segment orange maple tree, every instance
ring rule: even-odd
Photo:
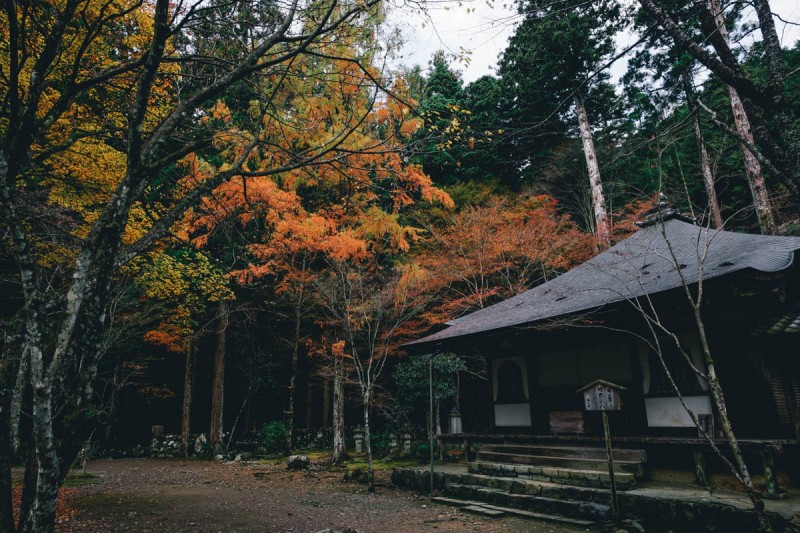
[[[420,200],[452,207],[452,199],[434,185],[418,166],[408,163],[403,154],[404,145],[422,124],[411,112],[407,86],[402,78],[387,80],[373,64],[370,49],[355,45],[358,37],[344,27],[338,38],[316,44],[311,54],[298,58],[291,72],[264,78],[258,90],[270,95],[251,105],[247,118],[230,111],[235,102],[218,101],[202,119],[225,126],[215,139],[214,159],[202,153],[191,153],[180,162],[185,174],[181,186],[185,191],[201,186],[215,173],[229,168],[231,162],[248,153],[240,174],[214,189],[197,207],[188,212],[177,232],[200,248],[209,249],[223,232],[246,235],[246,257],[228,273],[238,284],[265,284],[273,294],[291,309],[291,372],[286,420],[290,430],[287,447],[291,449],[291,427],[293,423],[295,378],[304,326],[313,322],[313,286],[333,261],[382,267],[410,250],[421,231],[403,221],[402,210]],[[263,173],[264,168],[291,167],[292,161],[320,146],[324,147],[315,163],[273,175]],[[294,83],[279,83],[280,76],[294,76]],[[374,91],[375,81],[379,79],[387,91]]]
[[[440,293],[435,302],[414,324],[418,331],[495,303],[499,300],[516,295],[559,274],[588,259],[594,252],[592,236],[581,231],[569,217],[558,213],[556,201],[548,195],[514,199],[495,197],[482,206],[467,207],[445,219],[443,223],[431,227],[425,245],[415,257],[417,267],[428,280],[428,290]]]

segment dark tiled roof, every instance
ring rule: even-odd
[[[444,340],[552,319],[649,294],[653,294],[698,282],[702,264],[703,278],[709,279],[747,269],[765,272],[781,271],[792,265],[795,251],[800,249],[800,237],[766,236],[712,230],[674,219],[648,226],[613,247],[551,281],[504,301],[449,322],[450,326],[443,330],[407,344],[413,346],[435,344]]]

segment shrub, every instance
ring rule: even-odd
[[[287,435],[288,435],[287,429],[283,421],[273,421],[262,426],[259,436],[259,440],[266,453],[270,454],[286,452]]]
[[[448,450],[445,454],[445,460],[452,462],[457,462],[462,460],[464,456],[464,451],[460,450]]]
[[[412,445],[412,451],[415,456],[422,458],[428,458],[430,454],[430,445],[428,441],[415,441]]]
[[[380,432],[371,433],[370,437],[372,452],[374,457],[386,457],[390,452],[390,436],[389,432],[383,431],[378,431]]]

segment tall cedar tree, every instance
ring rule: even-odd
[[[611,231],[592,129],[587,109],[587,100],[602,87],[607,75],[603,71],[604,64],[614,52],[613,36],[621,22],[621,7],[613,0],[598,2],[558,2],[531,0],[518,3],[518,9],[523,19],[502,57],[499,70],[509,97],[516,103],[514,134],[520,139],[520,146],[530,158],[534,158],[536,152],[531,145],[547,146],[548,139],[553,142],[553,132],[568,130],[570,110],[577,119],[579,132],[587,167],[594,213],[594,229],[600,248],[610,245]],[[532,138],[534,142],[522,142]]]
[[[786,89],[789,79],[785,53],[781,46],[769,0],[757,0],[752,4],[761,34],[760,46],[763,50],[763,59],[768,75],[760,77],[745,67],[722,32],[718,31],[720,26],[713,9],[709,11],[707,3],[691,2],[696,8],[701,30],[698,34],[682,28],[678,12],[688,8],[690,2],[683,2],[663,4],[652,0],[638,0],[641,5],[657,23],[658,27],[674,42],[675,46],[689,54],[726,84],[734,89],[741,98],[743,107],[752,125],[755,146],[736,132],[730,132],[757,158],[759,163],[776,175],[793,196],[796,203],[800,194],[800,108],[787,96]],[[768,122],[773,124],[772,128],[768,127]]]
[[[720,227],[723,223],[714,185],[714,178],[699,115],[704,112],[699,104],[707,99],[698,93],[695,86],[696,61],[692,56],[676,45],[662,32],[652,31],[653,19],[646,10],[640,10],[638,20],[642,36],[648,48],[640,50],[630,64],[626,78],[629,84],[635,80],[647,84],[646,78],[649,72],[656,82],[661,81],[660,91],[664,96],[664,101],[659,107],[666,112],[666,107],[682,99],[690,109],[693,133],[697,144],[700,168],[707,193],[709,210],[715,226]],[[772,234],[776,231],[775,218],[761,166],[757,158],[744,143],[739,143],[744,165],[744,173],[752,198],[755,213],[762,233]],[[733,27],[737,17],[736,11],[723,16],[718,1],[708,0],[705,8],[696,6],[692,9],[677,9],[681,3],[663,3],[662,7],[671,7],[674,16],[680,17],[685,31],[693,31],[698,37],[703,34],[699,24],[698,11],[703,9],[716,13],[715,21],[719,26],[718,32],[727,40],[728,30],[726,25]],[[755,146],[750,122],[738,93],[732,86],[726,86],[736,130],[749,146]]]

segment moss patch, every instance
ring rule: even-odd
[[[416,459],[386,460],[382,459],[373,459],[373,466],[376,471],[389,470],[398,467],[405,467],[416,466],[420,464]],[[367,464],[366,457],[360,456],[354,456],[347,464],[348,470],[354,470],[360,468],[366,468]]]
[[[92,474],[86,473],[71,473],[66,477],[64,484],[65,487],[81,487],[95,484],[101,482],[101,478]]]
[[[276,457],[270,457],[259,459],[253,462],[255,464],[271,465],[275,464],[284,463],[288,460],[288,456],[280,456]]]

